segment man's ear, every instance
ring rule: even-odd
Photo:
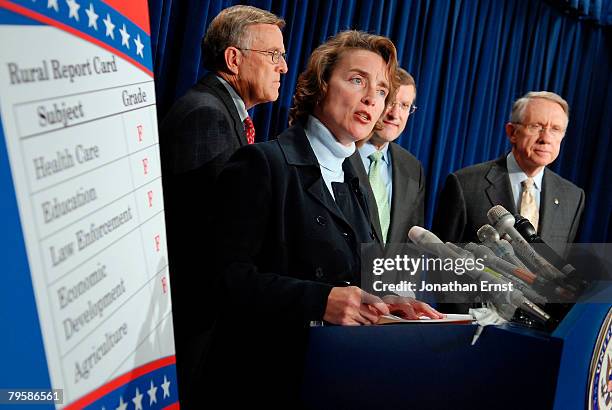
[[[240,50],[234,47],[227,47],[224,53],[224,57],[227,69],[231,74],[237,75],[239,71],[240,63],[241,65],[242,55]]]
[[[515,144],[516,139],[515,134],[515,125],[509,122],[505,125],[505,128],[506,134],[509,140],[512,144]]]

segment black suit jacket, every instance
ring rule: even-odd
[[[204,380],[212,380],[211,391],[216,394],[237,388],[253,402],[282,403],[288,408],[294,408],[298,397],[309,322],[322,320],[331,288],[339,281],[350,281],[358,286],[360,270],[360,245],[363,239],[345,218],[327,189],[314,153],[301,126],[293,126],[281,134],[277,140],[240,148],[223,170],[217,182],[216,196],[219,200],[216,210],[213,234],[216,240],[213,256],[214,268],[203,270],[202,274],[216,279],[218,319],[216,323],[210,352],[203,365]],[[344,164],[345,180],[352,188],[367,222],[367,205],[352,166],[346,160]],[[374,234],[368,225],[369,241]]]
[[[392,189],[391,216],[388,234],[387,243],[402,243],[409,242],[408,231],[413,225],[424,226],[425,177],[421,163],[416,157],[396,143],[389,143],[389,151],[391,155],[392,173]],[[362,184],[366,189],[368,204],[373,225],[379,238],[383,237],[379,219],[377,206],[373,192],[369,183],[368,174],[358,151],[349,158],[351,163],[355,169]]]
[[[216,178],[231,155],[241,146],[247,144],[244,128],[232,98],[222,83],[212,74],[208,74],[175,103],[160,126],[160,144],[162,159],[164,198],[171,276],[175,332],[178,340],[199,332],[198,326],[190,323],[190,308],[187,301],[198,296],[207,285],[198,275],[191,273],[202,264],[201,251],[208,237],[207,217],[211,214],[213,201],[211,195]]]
[[[241,146],[247,144],[244,128],[235,105],[227,89],[212,73],[204,77],[173,105],[160,126],[160,139],[167,239],[173,308],[173,319],[178,370],[182,389],[189,385],[193,366],[199,359],[214,316],[210,314],[200,314],[203,305],[194,302],[210,300],[211,288],[209,280],[199,273],[207,263],[201,252],[210,246],[210,228],[207,221],[215,201],[211,195],[216,178],[231,155]],[[186,399],[187,391],[181,390],[182,402]],[[193,320],[193,311],[198,311],[199,320]]]
[[[458,242],[478,242],[476,232],[484,224],[488,224],[487,212],[493,205],[501,205],[515,215],[517,211],[513,198],[506,162],[506,154],[498,159],[464,168],[449,175],[439,198],[433,230],[443,241]],[[543,240],[551,246],[559,255],[564,255],[568,243],[573,243],[584,207],[585,196],[583,190],[546,168],[543,177],[538,231]]]
[[[192,173],[199,173],[206,177],[210,187],[229,158],[239,147],[247,144],[244,126],[231,96],[223,84],[216,78],[215,74],[211,73],[204,77],[182,97],[176,101],[164,119],[160,127],[161,138],[160,142],[163,156],[163,170],[166,175],[188,175]]]

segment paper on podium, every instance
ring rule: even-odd
[[[423,316],[421,318],[408,320],[391,314],[381,316],[377,324],[381,325],[388,324],[395,324],[402,323],[400,324],[408,323],[428,324],[430,323],[435,324],[444,323],[463,324],[467,324],[471,323],[475,321],[474,317],[470,314],[446,314],[446,317],[442,319],[433,319]]]

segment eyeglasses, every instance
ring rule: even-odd
[[[392,110],[397,104],[399,107],[400,111],[406,112],[410,115],[414,113],[417,109],[418,108],[416,105],[397,102],[387,103],[387,110]]]
[[[547,130],[552,136],[557,137],[563,137],[567,129],[556,126],[546,127],[541,124],[533,124],[513,123],[516,125],[520,125],[524,127],[528,134],[533,135],[540,134]]]
[[[261,50],[246,48],[240,48],[236,47],[237,49],[245,51],[252,51],[270,55],[274,64],[278,64],[280,61],[281,56],[285,62],[286,60],[287,62],[287,53],[285,52],[281,52],[277,50],[271,51],[265,50]]]

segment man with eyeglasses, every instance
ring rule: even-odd
[[[518,213],[530,220],[544,241],[558,253],[563,256],[568,244],[574,240],[583,210],[585,199],[584,191],[545,167],[556,159],[569,121],[569,106],[563,98],[552,92],[541,91],[528,93],[514,102],[510,120],[504,128],[512,147],[511,152],[495,160],[471,166],[450,174],[440,195],[433,229],[444,241],[457,242],[477,242],[477,230],[483,225],[488,223],[487,212],[492,206],[500,204],[514,214]]]
[[[255,128],[247,111],[256,105],[278,100],[281,76],[287,72],[282,32],[285,22],[274,14],[254,7],[240,5],[225,9],[213,19],[202,41],[202,57],[205,67],[211,71],[173,105],[160,127],[164,194],[173,308],[173,319],[181,404],[184,408],[200,408],[199,403],[193,401],[199,394],[190,395],[186,387],[195,384],[196,372],[206,344],[214,316],[209,301],[212,297],[208,292],[211,288],[207,257],[203,252],[210,248],[207,243],[216,240],[208,235],[208,226],[215,200],[211,195],[217,177],[230,156],[239,148],[255,142]]]
[[[368,192],[368,204],[373,225],[379,237],[386,243],[403,243],[408,241],[408,230],[415,225],[423,226],[424,218],[425,178],[421,162],[409,152],[394,142],[404,130],[409,116],[418,108],[413,104],[416,96],[416,86],[413,77],[406,71],[399,67],[398,72],[400,86],[395,97],[388,106],[369,140],[360,146],[357,152],[350,157],[350,161]]]

